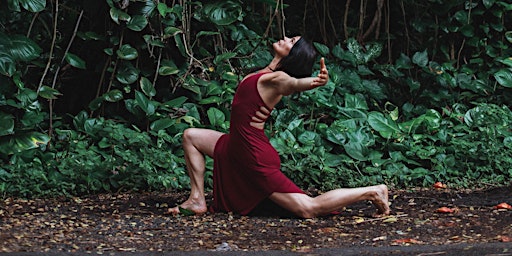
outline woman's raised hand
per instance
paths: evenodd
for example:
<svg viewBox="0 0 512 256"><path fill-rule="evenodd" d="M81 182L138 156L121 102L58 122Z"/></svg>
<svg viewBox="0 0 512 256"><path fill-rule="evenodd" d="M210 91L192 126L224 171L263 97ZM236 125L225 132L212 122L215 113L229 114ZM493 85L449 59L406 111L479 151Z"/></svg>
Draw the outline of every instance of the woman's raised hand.
<svg viewBox="0 0 512 256"><path fill-rule="evenodd" d="M311 87L314 88L321 86L324 86L328 81L329 80L328 71L326 67L324 58L322 57L320 60L320 72L316 78L315 78L311 84Z"/></svg>

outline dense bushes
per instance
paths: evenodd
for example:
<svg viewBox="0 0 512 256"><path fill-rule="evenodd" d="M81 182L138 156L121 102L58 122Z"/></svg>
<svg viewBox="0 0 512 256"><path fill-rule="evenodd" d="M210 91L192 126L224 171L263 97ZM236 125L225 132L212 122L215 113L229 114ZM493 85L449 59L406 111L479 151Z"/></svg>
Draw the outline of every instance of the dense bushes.
<svg viewBox="0 0 512 256"><path fill-rule="evenodd" d="M179 189L189 186L180 144L182 131L191 125L227 131L229 124L229 107L238 82L249 69L266 65L271 56L268 42L283 35L300 33L314 40L318 52L326 58L331 80L327 86L288 97L274 111L267 130L273 144L281 154L283 171L303 188L312 187L327 189L343 186L357 186L383 182L395 186L427 186L438 180L457 186L504 183L511 178L512 116L510 109L512 90L512 32L508 27L512 5L504 1L431 1L424 3L402 0L398 6L381 1L369 2L365 5L340 5L330 1L295 1L291 3L260 1L193 1L111 0L87 2L72 0L8 0L8 7L0 11L0 194L26 196L91 193L132 189Z"/></svg>

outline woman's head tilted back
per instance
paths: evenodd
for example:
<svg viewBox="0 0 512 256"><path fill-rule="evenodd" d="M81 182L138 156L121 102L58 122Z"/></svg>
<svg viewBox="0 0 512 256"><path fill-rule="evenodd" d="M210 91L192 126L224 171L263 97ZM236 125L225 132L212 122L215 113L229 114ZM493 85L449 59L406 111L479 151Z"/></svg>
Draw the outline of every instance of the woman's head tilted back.
<svg viewBox="0 0 512 256"><path fill-rule="evenodd" d="M298 78L309 77L312 73L312 69L317 57L317 53L315 49L311 43L302 37L293 45L288 55L282 58L275 69L277 71L282 71L293 77Z"/></svg>

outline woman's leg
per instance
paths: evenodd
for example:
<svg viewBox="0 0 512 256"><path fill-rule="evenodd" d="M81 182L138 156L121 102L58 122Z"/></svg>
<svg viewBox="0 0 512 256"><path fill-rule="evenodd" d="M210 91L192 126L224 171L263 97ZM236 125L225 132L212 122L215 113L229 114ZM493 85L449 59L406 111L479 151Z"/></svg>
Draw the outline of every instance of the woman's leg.
<svg viewBox="0 0 512 256"><path fill-rule="evenodd" d="M386 185L377 185L375 186L352 188L348 188L332 190L323 194L313 198L308 196L308 195L296 193L280 193L274 192L269 198L276 203L300 217L307 218L311 218L326 215L332 212L359 201L368 200L374 204L378 210L377 214L388 215L390 211L388 203L388 190Z"/></svg>
<svg viewBox="0 0 512 256"><path fill-rule="evenodd" d="M180 207L193 211L197 214L205 213L207 209L204 193L205 154L213 158L214 149L218 139L224 134L214 130L195 128L189 128L184 131L183 138L183 146L185 154L186 166L191 182L191 191L188 199L180 205ZM172 208L168 209L168 213L175 214L179 214L179 206Z"/></svg>

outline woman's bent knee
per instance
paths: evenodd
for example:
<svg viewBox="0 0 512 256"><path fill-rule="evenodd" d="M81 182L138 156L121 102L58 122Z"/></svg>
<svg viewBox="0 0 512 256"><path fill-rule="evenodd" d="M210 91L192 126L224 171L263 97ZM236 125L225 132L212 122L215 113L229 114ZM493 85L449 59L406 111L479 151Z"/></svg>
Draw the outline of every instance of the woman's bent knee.
<svg viewBox="0 0 512 256"><path fill-rule="evenodd" d="M189 128L185 129L182 136L183 142L184 143L185 143L192 140L194 138L194 134L198 133L196 132L197 128Z"/></svg>
<svg viewBox="0 0 512 256"><path fill-rule="evenodd" d="M212 156L214 149L215 145L220 137L223 133L216 131L207 129L197 128L188 128L184 130L182 137L182 143L185 148L194 148L202 153Z"/></svg>

